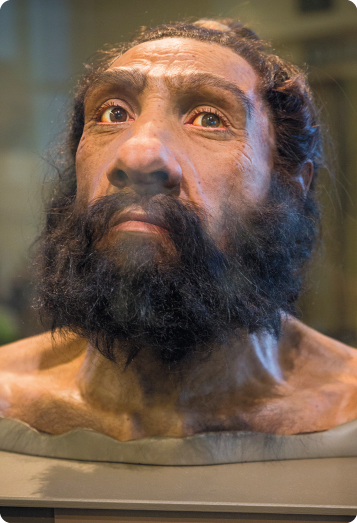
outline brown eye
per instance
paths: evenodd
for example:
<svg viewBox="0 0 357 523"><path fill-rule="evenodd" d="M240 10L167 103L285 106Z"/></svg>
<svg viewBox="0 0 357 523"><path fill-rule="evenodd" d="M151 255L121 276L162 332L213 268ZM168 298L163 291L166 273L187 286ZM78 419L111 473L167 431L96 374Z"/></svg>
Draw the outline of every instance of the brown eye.
<svg viewBox="0 0 357 523"><path fill-rule="evenodd" d="M222 122L218 115L217 115L213 113L200 113L194 120L192 123L193 125L211 128L218 128L223 126Z"/></svg>
<svg viewBox="0 0 357 523"><path fill-rule="evenodd" d="M110 123L120 123L125 122L129 119L128 114L126 110L118 106L117 106L112 107L107 109L101 114L100 119L101 122Z"/></svg>

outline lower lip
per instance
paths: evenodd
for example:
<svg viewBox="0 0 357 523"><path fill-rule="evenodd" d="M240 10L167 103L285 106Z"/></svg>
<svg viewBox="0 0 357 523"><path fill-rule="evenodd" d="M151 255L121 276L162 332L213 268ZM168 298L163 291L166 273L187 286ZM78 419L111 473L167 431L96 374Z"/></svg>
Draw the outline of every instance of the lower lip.
<svg viewBox="0 0 357 523"><path fill-rule="evenodd" d="M137 221L125 221L114 227L113 226L113 230L117 231L140 232L156 234L167 234L166 230L156 225L145 222Z"/></svg>

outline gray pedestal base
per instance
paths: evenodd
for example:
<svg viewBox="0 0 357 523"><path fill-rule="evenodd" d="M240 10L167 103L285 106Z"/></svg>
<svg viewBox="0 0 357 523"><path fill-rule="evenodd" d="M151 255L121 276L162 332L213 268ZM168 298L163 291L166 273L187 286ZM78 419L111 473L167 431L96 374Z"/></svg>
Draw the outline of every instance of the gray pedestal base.
<svg viewBox="0 0 357 523"><path fill-rule="evenodd" d="M4 452L0 452L0 514L10 522L62 523L92 521L97 523L113 521L135 523L140 521L209 523L238 521L243 522L272 521L352 521L357 512L357 458L337 458L190 467L172 467L83 462L43 458Z"/></svg>

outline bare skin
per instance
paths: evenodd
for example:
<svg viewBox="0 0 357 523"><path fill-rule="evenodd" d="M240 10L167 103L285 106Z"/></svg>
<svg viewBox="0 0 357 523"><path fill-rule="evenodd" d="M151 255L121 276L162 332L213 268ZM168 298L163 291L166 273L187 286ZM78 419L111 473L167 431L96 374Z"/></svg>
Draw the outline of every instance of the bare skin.
<svg viewBox="0 0 357 523"><path fill-rule="evenodd" d="M285 324L284 333L279 345L264 336L249 338L217 349L207 362L196 365L181 377L176 373L169 374L147 355L142 355L124 372L122 366L111 363L80 338L68 342L56 336L53 344L49 333L2 347L0 351L0 412L2 416L21 420L41 431L53 434L61 434L76 428L90 428L122 441L153 436L182 437L204 432L246 430L288 435L326 430L357 418L357 355L355 350L322 335L293 319ZM271 363L276 357L275 365Z"/></svg>
<svg viewBox="0 0 357 523"><path fill-rule="evenodd" d="M21 420L41 431L59 435L75 428L91 428L122 441L152 436L182 437L209 431L245 430L282 434L293 434L326 430L357 418L357 354L353 349L313 331L296 320L284 320L283 334L279 343L267 334L232 337L226 345L211 347L213 354L203 362L198 362L181 372L161 367L148 352L141 352L128 368L124 370L124 358L116 363L109 362L83 339L52 337L46 334L3 347L0 351L0 415ZM243 212L263 201L269 189L275 144L274 135L268 112L259 96L259 77L242 57L216 44L186 39L169 38L138 45L114 61L100 82L91 87L85 101L85 126L77 154L77 206L84 209L99 197L126 189L148 197L162 193L189 200L201 206L207 212L209 232L221 248L225 246L225 232L221 227L221 218L227 203ZM170 243L163 224L146 223L143 211L137 207L128 209L121 223L113 228L106 241L117 242L125 235L150 235L153 241ZM309 187L311 167L308 161L296 178L304 192Z"/></svg>

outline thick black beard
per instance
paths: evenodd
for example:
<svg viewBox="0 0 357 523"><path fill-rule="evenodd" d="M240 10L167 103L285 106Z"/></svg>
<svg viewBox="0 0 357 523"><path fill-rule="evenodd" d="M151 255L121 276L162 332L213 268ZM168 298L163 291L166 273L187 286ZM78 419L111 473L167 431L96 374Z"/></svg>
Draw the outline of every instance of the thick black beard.
<svg viewBox="0 0 357 523"><path fill-rule="evenodd" d="M38 291L40 312L50 319L52 331L59 329L71 331L84 337L108 359L114 361L122 354L129 364L141 350L149 350L161 363L172 364L207 356L215 343L225 343L229 334L238 329L250 333L266 330L279 337L282 313L295 314L294 305L300 293L306 263L311 256L319 221L317 208L313 199L297 197L290 189L273 182L265 203L250 211L244 218L229 208L224 218L227 239L222 252L206 231L204 213L191 203L161 194L147 200L125 191L98 199L86 212L77 212L74 203L62 212L60 219L52 219L56 209L49 210L46 230L43 234L37 264L39 275ZM134 204L140 204L149 215L161 218L168 228L168 237L120 234L115 241L108 242L114 215Z"/></svg>

